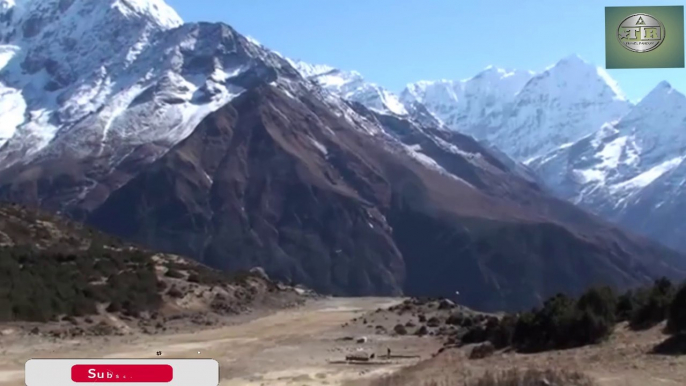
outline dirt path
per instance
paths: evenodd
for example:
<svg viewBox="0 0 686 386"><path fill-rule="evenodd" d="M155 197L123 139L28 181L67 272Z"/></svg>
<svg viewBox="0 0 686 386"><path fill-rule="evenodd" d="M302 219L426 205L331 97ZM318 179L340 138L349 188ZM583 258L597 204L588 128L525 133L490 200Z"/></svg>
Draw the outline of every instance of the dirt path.
<svg viewBox="0 0 686 386"><path fill-rule="evenodd" d="M381 353L389 347L395 351L426 358L438 348L437 343L431 339L411 337L393 338L372 335L369 331L354 331L343 329L341 325L360 314L391 305L399 300L372 298L349 299L342 298L315 301L298 309L287 310L242 324L192 333L170 335L105 338L92 338L68 341L54 342L35 337L1 347L0 352L0 386L23 386L23 368L25 361L32 357L37 358L157 358L156 351L162 351L163 357L178 358L213 358L220 362L221 386L280 385L336 385L348 380L378 376L411 364L418 360L389 361L379 366L357 366L333 364L327 362L343 359L346 353L364 347L369 351ZM339 339L349 334L360 335L366 334L369 338L368 344L360 345L354 342L343 342Z"/></svg>

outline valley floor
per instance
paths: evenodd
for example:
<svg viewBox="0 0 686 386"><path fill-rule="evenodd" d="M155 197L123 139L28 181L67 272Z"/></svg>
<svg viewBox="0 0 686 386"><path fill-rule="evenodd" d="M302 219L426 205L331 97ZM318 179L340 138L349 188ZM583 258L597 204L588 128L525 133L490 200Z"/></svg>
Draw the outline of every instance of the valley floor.
<svg viewBox="0 0 686 386"><path fill-rule="evenodd" d="M665 356L648 354L654 345L665 339L658 328L634 333L621 326L609 341L597 346L539 354L525 355L501 352L482 360L468 360L469 347L448 350L432 358L442 344L432 337L376 335L371 327L348 322L367 313L399 303L401 299L365 298L314 299L303 306L243 321L234 325L191 332L155 335L131 335L116 337L95 337L61 340L36 336L0 336L0 386L22 386L24 361L33 358L157 358L157 351L170 358L213 358L219 361L221 370L221 386L287 386L335 385L358 386L447 386L462 385L464 380L478 376L489 370L504 370L512 368L557 368L580 371L592 376L600 386L665 386L686 385L686 356ZM342 362L347 355L361 349L378 355L373 363L365 365L349 365ZM356 343L356 339L363 336L368 338L367 343ZM394 355L388 361L385 356L388 347Z"/></svg>
<svg viewBox="0 0 686 386"><path fill-rule="evenodd" d="M187 333L156 335L139 335L103 338L83 338L66 341L58 341L32 336L12 340L5 337L0 347L0 386L18 386L24 384L23 364L30 358L157 358L157 351L170 358L214 358L220 362L221 386L282 385L336 385L349 381L381 376L430 357L441 346L436 340L409 336L401 337L375 336L372 331L358 327L341 327L346 323L362 314L398 303L398 299L363 298L357 299L317 299L299 308L286 310L232 326ZM385 355L387 347L399 354L413 358L380 359L371 365L349 365L329 362L343 361L347 353L353 353L362 347L369 352ZM370 337L367 343L359 344L349 338Z"/></svg>

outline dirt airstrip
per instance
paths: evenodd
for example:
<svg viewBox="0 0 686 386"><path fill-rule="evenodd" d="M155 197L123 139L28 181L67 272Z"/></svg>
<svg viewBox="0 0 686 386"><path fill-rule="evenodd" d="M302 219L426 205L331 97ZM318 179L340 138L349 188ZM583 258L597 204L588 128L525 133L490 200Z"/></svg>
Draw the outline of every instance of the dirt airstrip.
<svg viewBox="0 0 686 386"><path fill-rule="evenodd" d="M13 336L8 332L0 341L0 386L24 386L23 366L27 360L32 358L159 358L156 351L162 351L162 356L172 358L213 358L220 362L221 386L280 385L336 385L348 381L380 376L430 357L441 345L434 339L410 336L396 337L375 335L373 330L352 325L343 329L342 325L363 314L398 303L400 299L365 298L357 299L316 299L299 308L285 310L230 326L184 333L153 335L142 334L108 337L87 337L70 340L59 340L37 336ZM410 358L395 358L379 360L372 366L339 364L347 354L362 351L385 355L388 348L395 354L402 354ZM357 338L367 337L366 343L357 343Z"/></svg>
<svg viewBox="0 0 686 386"><path fill-rule="evenodd" d="M402 303L404 299L372 298L321 298L309 301L300 307L238 319L231 325L152 335L138 334L104 337L81 337L68 340L16 333L4 328L0 337L0 386L24 386L23 364L30 358L159 358L156 351L162 351L162 358L214 358L220 363L221 386L308 386L312 385L391 386L459 385L490 370L538 368L556 368L582 372L592 377L599 386L669 386L686 385L686 356L650 355L651 349L665 338L659 326L647 331L634 332L621 325L606 343L576 349L526 355L504 352L479 360L468 360L470 347L447 350L434 357L443 344L435 336L397 335L392 332L394 325L406 323L407 314L395 317L395 313L378 310ZM376 354L373 364L345 364L346 355L361 352ZM394 353L390 359L385 358L388 348Z"/></svg>

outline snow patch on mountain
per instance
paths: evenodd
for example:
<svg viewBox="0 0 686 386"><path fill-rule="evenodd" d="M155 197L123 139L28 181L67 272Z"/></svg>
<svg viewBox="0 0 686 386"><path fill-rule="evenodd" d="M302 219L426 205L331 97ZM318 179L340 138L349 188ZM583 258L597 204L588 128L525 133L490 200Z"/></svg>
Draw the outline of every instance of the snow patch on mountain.
<svg viewBox="0 0 686 386"><path fill-rule="evenodd" d="M531 79L516 96L511 112L503 123L503 129L490 139L509 155L526 163L564 144L576 141L596 131L604 124L618 119L627 113L632 105L616 92L615 85L608 85L606 74L602 76L597 68L575 55L563 59L552 67Z"/></svg>
<svg viewBox="0 0 686 386"><path fill-rule="evenodd" d="M300 77L284 59L221 24L183 24L177 14L161 0L24 0L3 3L0 18L0 113L4 117L0 132L0 168L60 158L95 161L103 171L112 170L127 159L139 146L147 146L144 162L151 162L190 134L205 117L226 104L245 90L264 82L275 81L287 91L287 79ZM95 182L78 192L77 197L84 198L95 186Z"/></svg>
<svg viewBox="0 0 686 386"><path fill-rule="evenodd" d="M664 174L678 167L686 158L686 156L678 156L655 166L636 176L613 187L613 190L618 191L626 190L635 191L646 187L655 181Z"/></svg>
<svg viewBox="0 0 686 386"><path fill-rule="evenodd" d="M403 102L416 101L423 103L432 113L453 129L491 143L507 154L522 162L529 163L553 150L576 141L592 133L605 123L615 121L628 112L631 106L616 82L601 68L588 63L577 55L571 55L548 67L542 72L508 70L489 66L474 77L457 81L443 80L434 82L422 81L407 86L401 95Z"/></svg>
<svg viewBox="0 0 686 386"><path fill-rule="evenodd" d="M385 114L393 114L401 116L407 116L408 112L406 108L396 95L377 85L366 81L359 72L353 71L344 71L325 65L314 65L300 61L294 61L289 61L296 67L303 76L311 80L323 88L347 100L359 103L375 111Z"/></svg>
<svg viewBox="0 0 686 386"><path fill-rule="evenodd" d="M456 130L476 137L480 139L486 139L501 127L504 118L508 113L515 96L531 78L533 74L529 71L515 71L489 66L472 78L456 81L451 80L429 81L422 81L407 85L401 94L401 100L406 103L416 101L422 103L436 116L447 125Z"/></svg>
<svg viewBox="0 0 686 386"><path fill-rule="evenodd" d="M684 168L686 157L686 96L676 90L668 82L661 82L651 92L619 119L601 126L597 131L569 145L555 149L547 154L532 161L530 165L557 194L636 231L656 238L675 248L686 249L686 243L672 233L679 229L670 211L677 211L686 206L686 191L678 187L686 181ZM653 232L659 228L661 232Z"/></svg>

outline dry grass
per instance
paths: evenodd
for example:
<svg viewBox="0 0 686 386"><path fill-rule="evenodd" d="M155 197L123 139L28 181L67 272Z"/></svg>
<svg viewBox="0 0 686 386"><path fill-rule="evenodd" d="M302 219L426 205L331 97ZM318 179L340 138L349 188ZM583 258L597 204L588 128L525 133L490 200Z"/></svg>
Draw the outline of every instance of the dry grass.
<svg viewBox="0 0 686 386"><path fill-rule="evenodd" d="M464 386L593 386L594 382L588 376L575 372L569 372L561 370L530 370L524 371L513 369L511 370L502 372L497 374L489 373L478 379L464 382ZM443 385L435 384L431 386L441 386ZM460 383L451 383L457 385Z"/></svg>
<svg viewBox="0 0 686 386"><path fill-rule="evenodd" d="M511 369L498 372L493 372L484 374L478 377L473 377L468 374L454 374L442 377L438 380L434 379L419 379L412 377L406 377L401 374L393 375L373 382L370 386L594 386L597 384L587 376L581 373L562 370L539 370L531 369L527 370Z"/></svg>

